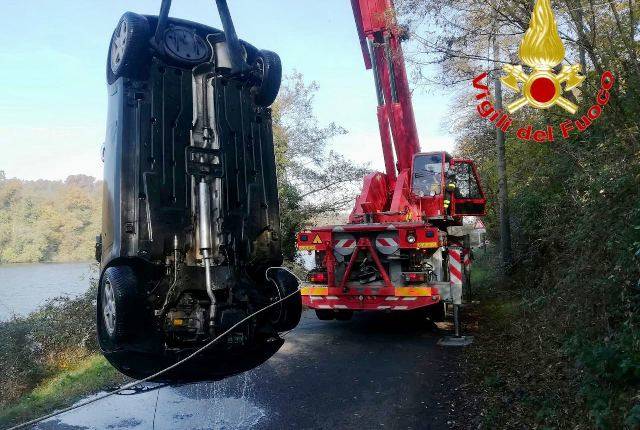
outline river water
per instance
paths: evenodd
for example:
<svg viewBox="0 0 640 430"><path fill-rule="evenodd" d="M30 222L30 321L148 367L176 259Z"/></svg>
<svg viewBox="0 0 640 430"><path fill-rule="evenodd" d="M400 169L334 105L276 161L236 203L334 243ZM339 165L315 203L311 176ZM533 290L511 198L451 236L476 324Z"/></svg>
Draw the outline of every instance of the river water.
<svg viewBox="0 0 640 430"><path fill-rule="evenodd" d="M92 277L95 278L97 272L96 265L89 262L79 263L14 264L0 266L0 321L9 319L13 316L24 316L35 310L48 300L60 296L75 297L81 295L89 288Z"/></svg>

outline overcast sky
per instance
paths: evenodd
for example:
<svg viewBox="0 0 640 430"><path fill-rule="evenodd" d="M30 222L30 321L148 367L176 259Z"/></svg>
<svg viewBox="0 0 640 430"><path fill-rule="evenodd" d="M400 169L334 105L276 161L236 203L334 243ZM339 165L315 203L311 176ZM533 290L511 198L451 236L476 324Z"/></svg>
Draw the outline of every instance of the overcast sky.
<svg viewBox="0 0 640 430"><path fill-rule="evenodd" d="M41 0L34 2L2 0L0 7L3 24L0 28L0 168L9 176L27 179L65 179L68 175L81 173L101 177L103 170L98 154L105 135L106 105L105 60L110 36L120 16L127 10L156 15L161 0ZM331 144L335 149L356 160L370 163L373 168L383 168L375 112L376 101L371 72L365 71L349 0L229 0L239 36L259 47L279 52L286 74L298 69L308 81L316 80L321 88L316 98L316 110L321 123L336 122L348 130L349 134L335 139ZM441 126L448 102L444 94L418 88L414 92L415 111L423 150L452 149L452 139ZM220 27L214 0L174 0L171 15Z"/></svg>

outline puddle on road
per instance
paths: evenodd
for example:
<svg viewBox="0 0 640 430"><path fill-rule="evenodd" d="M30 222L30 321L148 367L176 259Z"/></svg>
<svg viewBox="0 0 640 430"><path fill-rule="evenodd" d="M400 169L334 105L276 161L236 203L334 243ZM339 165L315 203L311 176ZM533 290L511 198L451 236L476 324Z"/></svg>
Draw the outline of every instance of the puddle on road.
<svg viewBox="0 0 640 430"><path fill-rule="evenodd" d="M266 413L263 408L254 403L254 394L253 371L245 373L222 381L161 388L135 394L116 395L42 423L36 428L41 430L110 429L116 430L123 429L203 429L249 429L257 425L261 420L266 419ZM158 387L153 384L147 384L147 388Z"/></svg>

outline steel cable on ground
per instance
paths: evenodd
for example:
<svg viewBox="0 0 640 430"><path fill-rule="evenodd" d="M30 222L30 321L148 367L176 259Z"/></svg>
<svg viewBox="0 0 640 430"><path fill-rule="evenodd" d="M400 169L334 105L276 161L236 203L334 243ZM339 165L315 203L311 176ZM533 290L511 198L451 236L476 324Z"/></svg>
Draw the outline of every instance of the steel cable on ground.
<svg viewBox="0 0 640 430"><path fill-rule="evenodd" d="M178 367L196 356L217 342L238 327L257 315L290 298L301 292L299 286L295 291L262 308L238 322L206 344L195 351L186 357L171 365L145 378L130 382L115 390L100 395L96 397L77 404L20 424L9 428L6 430L14 430L23 429L34 425L46 420L86 406L114 395L156 378ZM278 269L287 271L299 281L301 280L286 267L269 267L265 272L265 276L267 280L276 283L268 275L269 270Z"/></svg>

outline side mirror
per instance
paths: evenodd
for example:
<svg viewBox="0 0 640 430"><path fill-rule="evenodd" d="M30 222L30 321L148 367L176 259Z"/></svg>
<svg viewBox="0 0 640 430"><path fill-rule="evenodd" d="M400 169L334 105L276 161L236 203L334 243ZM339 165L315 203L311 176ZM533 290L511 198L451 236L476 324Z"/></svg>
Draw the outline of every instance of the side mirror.
<svg viewBox="0 0 640 430"><path fill-rule="evenodd" d="M95 258L98 263L100 263L102 258L102 238L101 234L96 236L95 253Z"/></svg>

